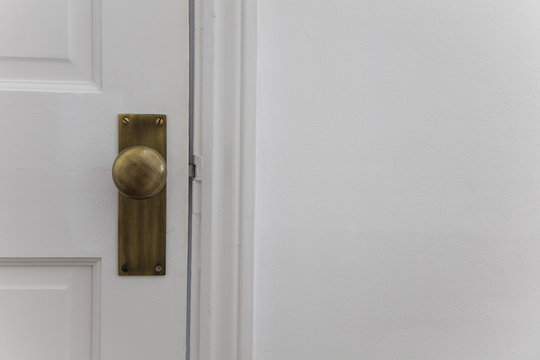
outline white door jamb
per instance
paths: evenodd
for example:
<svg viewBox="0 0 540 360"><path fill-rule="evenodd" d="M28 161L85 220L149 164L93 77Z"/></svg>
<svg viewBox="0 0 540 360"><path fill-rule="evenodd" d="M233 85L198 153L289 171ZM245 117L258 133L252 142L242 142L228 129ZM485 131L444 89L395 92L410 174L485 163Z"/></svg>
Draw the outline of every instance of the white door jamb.
<svg viewBox="0 0 540 360"><path fill-rule="evenodd" d="M202 156L203 161L199 169L201 180L193 183L194 198L193 211L193 240L191 332L191 360L252 360L253 263L255 166L257 79L257 0L195 0L195 58L194 89L195 93L194 112L194 153Z"/></svg>

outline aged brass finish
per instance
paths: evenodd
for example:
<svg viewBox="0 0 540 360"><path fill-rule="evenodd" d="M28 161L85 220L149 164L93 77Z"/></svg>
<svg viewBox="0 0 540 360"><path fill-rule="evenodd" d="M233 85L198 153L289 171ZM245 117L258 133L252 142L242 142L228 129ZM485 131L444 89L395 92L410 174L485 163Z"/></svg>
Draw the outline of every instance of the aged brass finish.
<svg viewBox="0 0 540 360"><path fill-rule="evenodd" d="M159 193L165 184L166 180L166 166L165 161L161 155L155 150L145 146L135 146L124 149L118 156L113 165L113 179L119 191L124 195L130 198L137 199L145 199L154 196Z"/></svg>
<svg viewBox="0 0 540 360"><path fill-rule="evenodd" d="M165 275L166 231L166 125L166 115L140 114L119 114L118 118L119 140L119 154L113 166L113 179L119 189L118 200L118 274L122 276L143 275Z"/></svg>

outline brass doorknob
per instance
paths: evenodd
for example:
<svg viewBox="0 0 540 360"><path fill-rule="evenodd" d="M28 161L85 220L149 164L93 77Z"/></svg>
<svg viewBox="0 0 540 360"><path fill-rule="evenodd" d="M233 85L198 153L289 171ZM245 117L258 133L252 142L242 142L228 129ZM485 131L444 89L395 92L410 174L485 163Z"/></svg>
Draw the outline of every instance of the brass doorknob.
<svg viewBox="0 0 540 360"><path fill-rule="evenodd" d="M112 172L114 182L119 191L127 197L135 199L144 199L152 197L158 194L162 189L166 182L166 162L159 152L149 147L143 146L133 146L125 149L119 154L114 162Z"/></svg>

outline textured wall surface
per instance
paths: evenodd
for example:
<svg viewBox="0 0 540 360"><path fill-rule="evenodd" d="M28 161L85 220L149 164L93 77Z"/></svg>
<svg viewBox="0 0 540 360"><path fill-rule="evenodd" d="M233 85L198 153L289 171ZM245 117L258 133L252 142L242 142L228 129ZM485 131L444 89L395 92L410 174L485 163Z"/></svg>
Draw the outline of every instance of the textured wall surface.
<svg viewBox="0 0 540 360"><path fill-rule="evenodd" d="M260 0L259 45L259 81L255 271L255 360L435 360L535 360L540 358L540 137L540 3L535 1L327 0L294 1Z"/></svg>

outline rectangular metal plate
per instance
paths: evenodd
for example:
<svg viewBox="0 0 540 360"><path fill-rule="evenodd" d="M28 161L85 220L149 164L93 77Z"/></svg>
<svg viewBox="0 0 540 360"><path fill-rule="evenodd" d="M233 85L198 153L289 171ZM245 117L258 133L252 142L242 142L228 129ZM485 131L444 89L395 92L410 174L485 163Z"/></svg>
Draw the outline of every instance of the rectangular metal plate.
<svg viewBox="0 0 540 360"><path fill-rule="evenodd" d="M122 276L145 275L165 275L166 267L166 185L157 196L142 200L130 199L118 193L118 274ZM166 159L166 115L158 114L119 114L118 118L119 136L119 152L128 147L139 145L151 147L156 150Z"/></svg>

